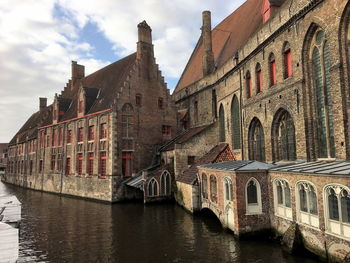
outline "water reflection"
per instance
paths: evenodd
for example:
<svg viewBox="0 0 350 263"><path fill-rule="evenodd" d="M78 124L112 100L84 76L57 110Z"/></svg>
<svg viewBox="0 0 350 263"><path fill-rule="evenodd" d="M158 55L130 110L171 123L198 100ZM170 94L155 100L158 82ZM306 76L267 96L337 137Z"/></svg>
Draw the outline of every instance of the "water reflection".
<svg viewBox="0 0 350 263"><path fill-rule="evenodd" d="M232 234L222 229L215 218L190 215L176 205L165 205L145 206L139 203L119 204L111 205L64 197L17 188L0 183L0 194L5 192L15 194L22 203L22 222L20 232L20 262L153 262L244 262L313 263L317 261L296 258L283 253L279 246L271 243L255 241L235 241Z"/></svg>

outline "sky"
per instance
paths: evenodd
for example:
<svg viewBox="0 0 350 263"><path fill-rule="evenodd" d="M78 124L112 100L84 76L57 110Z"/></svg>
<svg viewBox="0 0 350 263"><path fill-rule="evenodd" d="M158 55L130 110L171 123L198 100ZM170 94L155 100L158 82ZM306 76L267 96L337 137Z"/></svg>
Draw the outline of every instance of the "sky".
<svg viewBox="0 0 350 263"><path fill-rule="evenodd" d="M63 89L71 74L71 61L73 60L85 66L85 75L89 74L136 51L137 33L137 24L145 20L151 27L156 60L160 67L169 89L173 90L200 36L201 18L202 11L209 9L212 13L212 23L213 27L240 6L246 0L97 0L0 0L0 7L0 142L9 142L15 134L29 117L39 109L39 97L48 97L48 104L52 103L55 93L59 93Z"/></svg>

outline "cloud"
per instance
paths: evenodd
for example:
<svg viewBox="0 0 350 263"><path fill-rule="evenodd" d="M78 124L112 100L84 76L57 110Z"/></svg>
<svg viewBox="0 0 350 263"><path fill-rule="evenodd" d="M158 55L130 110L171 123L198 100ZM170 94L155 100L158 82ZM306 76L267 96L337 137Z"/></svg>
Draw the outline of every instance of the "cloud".
<svg viewBox="0 0 350 263"><path fill-rule="evenodd" d="M112 62L116 58L106 59L96 57L96 47L92 41L82 41L79 37L82 31L89 23L94 25L98 31L96 37L102 36L109 41L108 45L117 57L122 57L136 51L137 37L137 24L145 19L152 28L156 59L164 76L172 82L180 76L200 35L201 15L202 10L212 10L213 25L219 22L241 4L245 0L174 0L170 1L156 0L97 0L1 0L0 5L0 51L1 55L0 66L0 109L1 113L0 122L0 142L9 141L29 116L38 109L38 97L47 96L51 102L55 93L59 93L69 78L71 60L76 60L85 66L87 75Z"/></svg>

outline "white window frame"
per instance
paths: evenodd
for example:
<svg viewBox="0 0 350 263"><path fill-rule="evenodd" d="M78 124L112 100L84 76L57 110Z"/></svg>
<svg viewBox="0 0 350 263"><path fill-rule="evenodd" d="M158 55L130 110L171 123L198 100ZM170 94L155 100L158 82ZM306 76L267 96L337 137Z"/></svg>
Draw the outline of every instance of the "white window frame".
<svg viewBox="0 0 350 263"><path fill-rule="evenodd" d="M298 181L296 184L295 190L296 198L297 218L297 222L305 225L319 229L319 210L318 199L317 190L316 186L312 183L308 181L302 180L304 181ZM310 203L308 191L311 191L310 185L314 190L316 195L317 205L317 215L307 212L301 211L300 206L300 205L299 185L304 185L302 186L306 187L307 195L306 194L308 210L310 210Z"/></svg>
<svg viewBox="0 0 350 263"><path fill-rule="evenodd" d="M147 191L148 194L149 192L150 187L152 187L152 191L152 195L148 195L151 197L159 196L159 190L160 190L158 182L153 178L149 181ZM158 185L157 186L157 192L155 195L154 192L155 194L154 184ZM156 183L153 183L154 182ZM152 186L151 185L152 183Z"/></svg>
<svg viewBox="0 0 350 263"><path fill-rule="evenodd" d="M245 186L245 193L246 211L246 215L255 215L262 214L262 208L261 193L261 189L260 184L256 178L252 177L250 177ZM249 184L252 180L254 182L257 189L257 203L252 204L248 204L248 197L247 188Z"/></svg>
<svg viewBox="0 0 350 263"><path fill-rule="evenodd" d="M166 196L171 194L171 176L169 172L166 170L164 170L161 175L160 182L161 187L160 192L161 194ZM167 189L167 179L168 177L170 188L170 189ZM165 183L165 188L163 192L163 183L162 185L163 179Z"/></svg>
<svg viewBox="0 0 350 263"><path fill-rule="evenodd" d="M223 183L223 187L224 191L225 202L231 202L233 201L232 190L232 180L228 177L224 177ZM226 183L228 183L230 187L229 188L229 193L230 199L227 198L226 187Z"/></svg>
<svg viewBox="0 0 350 263"><path fill-rule="evenodd" d="M276 178L273 182L274 205L275 211L275 215L289 220L293 220L293 218L292 207L289 207L284 204L286 204L285 197L286 199L285 190L286 184L287 184L290 190L290 196L291 194L291 188L289 182L285 179L280 178ZM278 202L278 198L277 183L281 183L282 187L282 204L279 204ZM291 200L291 195L290 198Z"/></svg>
<svg viewBox="0 0 350 263"><path fill-rule="evenodd" d="M348 239L350 239L350 223L343 222L342 218L342 214L341 195L343 190L347 191L350 196L350 190L347 186L340 184L336 184L332 183L334 184L328 184L324 187L323 191L324 205L324 212L325 220L326 232L333 235L344 237ZM329 218L329 206L328 201L329 189L333 189L337 197L338 202L338 206L339 220L333 220Z"/></svg>

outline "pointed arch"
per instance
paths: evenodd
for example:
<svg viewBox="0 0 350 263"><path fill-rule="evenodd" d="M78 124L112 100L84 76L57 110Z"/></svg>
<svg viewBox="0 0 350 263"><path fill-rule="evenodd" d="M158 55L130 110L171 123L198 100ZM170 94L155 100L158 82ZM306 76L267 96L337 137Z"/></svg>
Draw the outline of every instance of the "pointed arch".
<svg viewBox="0 0 350 263"><path fill-rule="evenodd" d="M158 196L158 191L159 187L158 186L158 182L153 178L149 181L148 186L148 196L152 197L153 196Z"/></svg>
<svg viewBox="0 0 350 263"><path fill-rule="evenodd" d="M304 106L304 117L306 129L308 155L309 159L326 158L335 158L334 130L333 123L333 103L331 93L330 70L330 50L325 31L320 27L313 23L309 29L304 41L303 56L303 69L306 81L303 92L305 101Z"/></svg>
<svg viewBox="0 0 350 263"><path fill-rule="evenodd" d="M224 142L225 140L225 117L224 108L222 104L220 105L219 114L219 140L220 142Z"/></svg>
<svg viewBox="0 0 350 263"><path fill-rule="evenodd" d="M283 49L282 49L284 72L283 71L284 77L284 79L286 79L292 76L292 52L290 44L286 41L283 45Z"/></svg>
<svg viewBox="0 0 350 263"><path fill-rule="evenodd" d="M263 85L262 76L262 71L260 63L257 63L255 68L256 80L256 94L260 93L261 91L262 93L263 88L262 83Z"/></svg>
<svg viewBox="0 0 350 263"><path fill-rule="evenodd" d="M261 190L260 184L256 178L252 177L247 181L245 188L246 211L246 214L261 214L262 212Z"/></svg>
<svg viewBox="0 0 350 263"><path fill-rule="evenodd" d="M292 117L288 111L282 108L280 108L276 113L273 120L272 127L272 147L273 151L272 152L274 161L279 161L284 160L291 161L296 160L296 147L295 130L294 123Z"/></svg>
<svg viewBox="0 0 350 263"><path fill-rule="evenodd" d="M251 122L249 127L248 134L248 138L249 158L250 160L265 161L265 148L264 133L263 128L259 119L255 117Z"/></svg>
<svg viewBox="0 0 350 263"><path fill-rule="evenodd" d="M237 96L235 95L232 100L231 105L231 121L232 129L231 127L232 135L232 143L233 149L241 149L241 127L240 112L240 108Z"/></svg>
<svg viewBox="0 0 350 263"><path fill-rule="evenodd" d="M275 55L272 53L270 53L269 58L269 71L270 83L270 87L276 85L277 81L276 64Z"/></svg>
<svg viewBox="0 0 350 263"><path fill-rule="evenodd" d="M161 175L160 181L161 189L161 194L164 195L170 195L171 193L171 178L170 174L166 169Z"/></svg>

